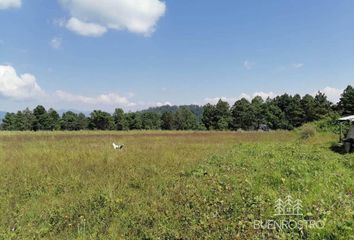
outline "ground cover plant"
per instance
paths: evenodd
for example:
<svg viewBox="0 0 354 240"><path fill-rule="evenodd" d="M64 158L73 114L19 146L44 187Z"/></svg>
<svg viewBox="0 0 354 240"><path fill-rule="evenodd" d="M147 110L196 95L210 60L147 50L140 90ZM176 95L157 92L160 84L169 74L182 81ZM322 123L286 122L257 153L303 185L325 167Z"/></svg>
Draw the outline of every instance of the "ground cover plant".
<svg viewBox="0 0 354 240"><path fill-rule="evenodd" d="M342 155L332 151L329 146L338 139L335 134L315 132L302 139L300 132L275 131L271 132L169 132L157 131L135 132L105 132L94 131L73 133L61 132L1 132L0 137L0 239L350 239L353 235L353 154ZM303 219L324 221L326 225L322 228L287 230L254 228L254 221L274 218L274 202L279 198L284 198L289 195L302 201ZM123 151L113 151L112 142L126 143Z"/></svg>

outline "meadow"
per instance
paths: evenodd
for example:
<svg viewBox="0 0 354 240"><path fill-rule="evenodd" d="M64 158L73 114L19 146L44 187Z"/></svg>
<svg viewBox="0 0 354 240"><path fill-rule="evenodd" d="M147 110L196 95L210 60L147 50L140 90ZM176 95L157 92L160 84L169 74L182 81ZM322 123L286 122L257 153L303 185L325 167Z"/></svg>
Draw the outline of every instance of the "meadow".
<svg viewBox="0 0 354 240"><path fill-rule="evenodd" d="M89 131L85 132L0 132L0 239L284 239L353 239L354 180L354 154L343 155L332 151L329 146L338 139L335 135L319 133L305 140L300 139L297 132L280 131L266 132L210 132L144 131L112 132ZM302 200L301 220L323 221L325 225L320 227L288 229L264 229L255 227L255 221L273 219L275 200L289 196ZM124 143L125 147L120 151L112 150L112 142Z"/></svg>

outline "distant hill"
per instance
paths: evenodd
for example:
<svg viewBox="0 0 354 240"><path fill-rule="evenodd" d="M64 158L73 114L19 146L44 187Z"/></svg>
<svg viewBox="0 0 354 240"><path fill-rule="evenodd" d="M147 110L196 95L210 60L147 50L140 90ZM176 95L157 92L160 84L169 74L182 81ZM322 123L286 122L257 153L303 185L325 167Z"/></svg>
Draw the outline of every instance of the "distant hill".
<svg viewBox="0 0 354 240"><path fill-rule="evenodd" d="M158 107L153 107L140 111L141 112L150 112L162 114L166 112L170 112L175 113L179 107L185 107L189 109L196 115L198 119L201 119L203 112L203 108L202 106L194 105L189 105L175 106L166 105Z"/></svg>

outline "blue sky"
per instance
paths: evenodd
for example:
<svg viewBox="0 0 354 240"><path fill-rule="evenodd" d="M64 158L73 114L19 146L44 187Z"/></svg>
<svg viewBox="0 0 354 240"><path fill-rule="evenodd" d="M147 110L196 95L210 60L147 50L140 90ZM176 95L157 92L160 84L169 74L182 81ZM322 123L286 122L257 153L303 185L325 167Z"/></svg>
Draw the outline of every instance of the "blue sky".
<svg viewBox="0 0 354 240"><path fill-rule="evenodd" d="M335 101L346 86L354 83L354 33L353 29L354 15L354 1L306 0L268 1L254 0L195 1L173 0L168 1L148 0L52 0L0 0L0 110L13 111L40 104L58 109L77 109L85 111L99 108L110 111L117 107L132 110L164 104L184 104L213 102L219 97L231 102L243 96L250 98L255 95L272 96L286 92L291 93L312 94L320 90L328 94L329 98Z"/></svg>

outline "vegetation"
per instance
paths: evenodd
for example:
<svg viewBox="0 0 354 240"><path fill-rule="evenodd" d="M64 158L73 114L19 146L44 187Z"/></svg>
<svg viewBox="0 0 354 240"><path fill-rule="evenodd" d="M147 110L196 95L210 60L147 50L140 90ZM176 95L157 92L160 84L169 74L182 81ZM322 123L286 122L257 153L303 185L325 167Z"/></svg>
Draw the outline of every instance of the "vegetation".
<svg viewBox="0 0 354 240"><path fill-rule="evenodd" d="M58 113L53 109L46 110L43 106L38 106L32 111L28 109L14 113L7 113L4 118L1 125L1 130L14 131L69 130L67 131L88 130L155 130L159 129L168 130L254 130L259 129L265 126L270 129L284 129L291 130L309 122L317 121L326 117L331 117L337 114L345 115L354 114L354 89L349 85L343 93L340 101L337 106L328 101L326 96L320 92L314 97L310 95L301 96L297 94L293 96L286 94L270 99L263 100L259 95L253 98L251 102L244 98L236 101L234 105L230 107L228 103L221 100L215 105L206 104L203 108L195 105L183 106L164 106L156 108L152 108L139 112L132 112L126 113L121 109L116 109L113 114L98 110L93 111L88 118L83 113L77 114L70 111L65 113L60 117Z"/></svg>
<svg viewBox="0 0 354 240"><path fill-rule="evenodd" d="M149 112L156 113L160 115L164 114L165 113L176 113L179 108L182 107L189 109L196 117L198 120L202 118L203 112L203 107L196 105L183 105L179 107L180 106L174 106L164 105L166 106L156 107L152 107L142 111L140 112Z"/></svg>
<svg viewBox="0 0 354 240"><path fill-rule="evenodd" d="M316 130L313 126L309 125L303 127L300 133L300 138L303 140L305 140L315 136L316 132Z"/></svg>
<svg viewBox="0 0 354 240"><path fill-rule="evenodd" d="M53 109L46 110L43 106L6 114L1 125L1 130L14 131L37 131L41 132L0 132L0 210L2 214L0 221L0 239L328 239L349 239L353 230L353 154L342 155L332 152L330 148L337 139L338 127L335 123L340 115L353 114L353 88L348 85L337 106L330 103L324 94L318 93L315 97L285 94L265 100L258 96L250 101L244 98L237 101L232 106L220 99L216 105L208 104L202 108L197 106L164 106L143 111L126 113L121 109L116 109L113 114L98 110L93 111L88 117L81 113L65 112L61 116ZM254 221L274 219L274 200L290 195L303 201L303 214L300 220L316 220L325 222L325 227L320 229L274 230L254 228ZM263 129L264 125L271 129L284 129L289 130L303 126L296 131L246 132L235 133L227 130L250 130ZM111 146L112 141L125 143L124 151L114 151ZM86 131L68 133L62 132L45 132L57 130L75 131L82 130L107 130L106 132ZM116 131L143 130L171 130L167 132L155 131L143 132L133 131L121 133ZM205 132L200 130L215 130L224 132ZM199 130L198 132L184 132L184 130Z"/></svg>
<svg viewBox="0 0 354 240"><path fill-rule="evenodd" d="M350 239L353 232L353 154L343 155L332 152L328 147L336 139L336 135L322 133L301 141L295 132L281 131L263 132L165 132L157 131L141 132L91 131L87 132L25 132L1 132L0 137L0 239L230 239ZM275 201L288 195L302 200L302 219L326 222L324 227L289 230L267 230L255 229L254 220L275 219ZM110 144L116 141L125 143L126 147L121 151L114 151Z"/></svg>
<svg viewBox="0 0 354 240"><path fill-rule="evenodd" d="M353 87L349 85L344 91L338 105L338 110L344 115L353 115L354 113L354 89Z"/></svg>

